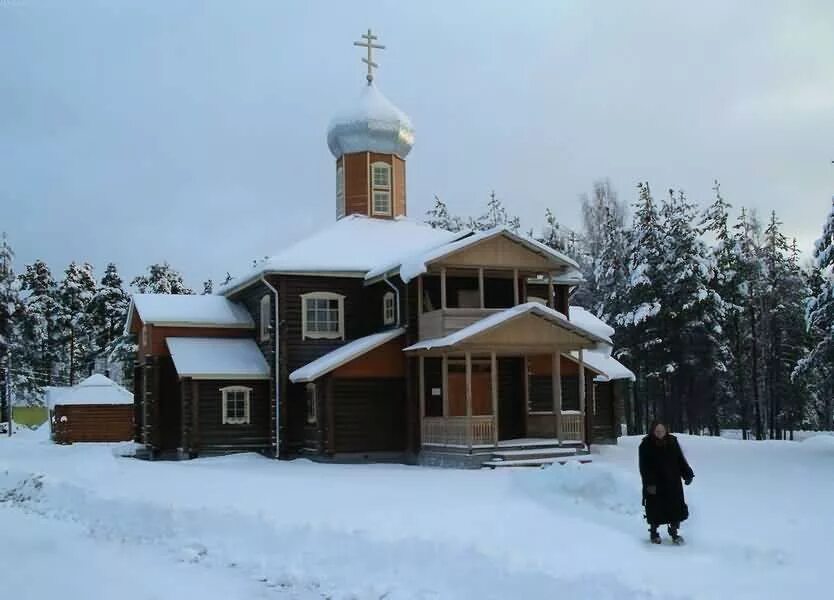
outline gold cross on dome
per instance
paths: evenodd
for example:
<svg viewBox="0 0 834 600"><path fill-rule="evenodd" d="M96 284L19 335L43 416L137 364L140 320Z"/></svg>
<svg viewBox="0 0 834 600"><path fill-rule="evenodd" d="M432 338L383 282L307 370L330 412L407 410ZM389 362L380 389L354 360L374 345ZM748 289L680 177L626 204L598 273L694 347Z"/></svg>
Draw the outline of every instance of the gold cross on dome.
<svg viewBox="0 0 834 600"><path fill-rule="evenodd" d="M373 69L378 68L378 64L374 62L372 53L373 49L385 49L384 45L376 44L372 43L379 38L373 34L371 29L368 29L367 33L360 36L365 41L359 41L352 43L356 46L367 48L367 58L362 58L362 62L366 63L367 67L367 73L366 78L369 85L373 82Z"/></svg>

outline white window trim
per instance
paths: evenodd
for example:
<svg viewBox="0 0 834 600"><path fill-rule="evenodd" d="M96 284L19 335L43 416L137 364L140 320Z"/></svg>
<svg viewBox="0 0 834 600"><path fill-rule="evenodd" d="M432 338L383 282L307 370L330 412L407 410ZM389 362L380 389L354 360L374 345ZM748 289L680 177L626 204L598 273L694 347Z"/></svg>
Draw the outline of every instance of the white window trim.
<svg viewBox="0 0 834 600"><path fill-rule="evenodd" d="M271 318L270 314L271 308L271 303L270 296L267 294L262 297L260 301L260 341L269 341L270 337L270 332Z"/></svg>
<svg viewBox="0 0 834 600"><path fill-rule="evenodd" d="M345 191L344 166L340 165L337 168L337 187L336 191L337 201L337 218L344 217L346 212Z"/></svg>
<svg viewBox="0 0 834 600"><path fill-rule="evenodd" d="M243 386L227 386L220 389L222 396L222 403L221 410L222 424L237 425L244 425L250 423L250 402L251 388ZM227 407L228 395L232 392L244 392L244 417L241 419L227 417Z"/></svg>
<svg viewBox="0 0 834 600"><path fill-rule="evenodd" d="M371 198L370 196L372 214L377 215L391 216L393 212L392 180L393 174L392 165L380 161L370 164L370 171L369 175L371 184ZM383 192L387 194L388 198L388 211L376 211L375 192ZM374 169L382 167L388 172L388 185L376 185L374 179Z"/></svg>
<svg viewBox="0 0 834 600"><path fill-rule="evenodd" d="M310 292L301 295L302 327L302 339L344 339L344 300L345 296L334 292ZM306 299L323 299L332 300L334 299L338 301L338 331L334 332L328 332L308 331L307 324L307 316Z"/></svg>
<svg viewBox="0 0 834 600"><path fill-rule="evenodd" d="M392 291L387 291L383 297L383 323L386 325L394 324L396 319L396 308L394 294Z"/></svg>
<svg viewBox="0 0 834 600"><path fill-rule="evenodd" d="M317 405L317 391L315 383L308 383L306 387L307 417L307 424L314 424L318 422L317 415L318 406ZM312 391L312 399L310 396Z"/></svg>

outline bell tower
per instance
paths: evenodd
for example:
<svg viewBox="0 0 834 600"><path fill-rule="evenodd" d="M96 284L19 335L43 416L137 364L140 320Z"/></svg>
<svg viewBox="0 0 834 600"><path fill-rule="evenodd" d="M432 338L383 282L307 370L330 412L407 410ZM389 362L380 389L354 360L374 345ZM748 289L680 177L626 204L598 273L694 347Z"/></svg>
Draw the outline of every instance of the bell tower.
<svg viewBox="0 0 834 600"><path fill-rule="evenodd" d="M386 47L374 42L379 38L369 29L355 45L366 49L368 55L361 60L367 65L366 83L353 106L336 116L329 126L327 138L329 148L336 160L336 188L337 218L352 214L360 214L376 218L390 219L406 215L406 178L405 159L413 146L414 134L410 119L381 93L374 83L374 69L378 67L373 58L373 50L381 50Z"/></svg>

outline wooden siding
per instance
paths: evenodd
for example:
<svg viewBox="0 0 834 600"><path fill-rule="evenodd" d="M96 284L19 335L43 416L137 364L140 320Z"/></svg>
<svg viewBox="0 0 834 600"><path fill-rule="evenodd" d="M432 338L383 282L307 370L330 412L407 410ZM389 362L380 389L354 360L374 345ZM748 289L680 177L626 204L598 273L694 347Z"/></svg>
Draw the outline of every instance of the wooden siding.
<svg viewBox="0 0 834 600"><path fill-rule="evenodd" d="M615 382L595 383L595 401L587 402L588 408L592 413L592 433L591 438L594 443L616 443L620 430L619 426L622 418L620 407L620 392L621 382Z"/></svg>
<svg viewBox="0 0 834 600"><path fill-rule="evenodd" d="M345 186L345 215L360 214L372 216L379 218L390 218L406 214L405 162L402 158L389 154L383 154L364 152L343 155ZM392 166L392 186L391 190L392 208L392 215L371 215L372 207L370 199L370 166L376 162L382 162Z"/></svg>
<svg viewBox="0 0 834 600"><path fill-rule="evenodd" d="M397 156L393 156L393 175L394 179L393 200L394 216L407 216L406 187L406 176L405 161Z"/></svg>
<svg viewBox="0 0 834 600"><path fill-rule="evenodd" d="M403 351L403 339L401 337L387 343L336 369L332 373L333 377L340 378L389 378L406 377L406 360Z"/></svg>
<svg viewBox="0 0 834 600"><path fill-rule="evenodd" d="M182 447L192 454L210 454L251 451L268 452L271 448L271 404L269 396L269 384L265 381L201 380L184 380L182 387L183 402L180 417L183 423L181 434L183 436ZM231 425L222 423L222 387L242 385L251 389L250 396L250 424ZM195 412L194 401L195 390L198 400Z"/></svg>
<svg viewBox="0 0 834 600"><path fill-rule="evenodd" d="M546 272L554 268L553 261L503 236L499 235L454 252L432 263L433 265L486 267L495 268L517 268L529 271L535 271Z"/></svg>
<svg viewBox="0 0 834 600"><path fill-rule="evenodd" d="M551 412L553 407L552 390L552 379L550 375L538 376L530 376L530 412ZM562 376L562 411L579 410L578 375L566 375L563 371ZM591 386L593 382L593 374L586 374L586 411L591 409Z"/></svg>
<svg viewBox="0 0 834 600"><path fill-rule="evenodd" d="M196 327L174 327L149 325L149 343L147 347L141 345L141 334L140 339L139 355L166 356L170 355L166 342L167 337L205 337L232 338L251 337L255 334L252 329Z"/></svg>
<svg viewBox="0 0 834 600"><path fill-rule="evenodd" d="M523 358L510 357L512 358L498 358L498 394L499 414L498 419L499 439L511 439L526 436L526 426L525 417L527 410L524 401L524 383Z"/></svg>
<svg viewBox="0 0 834 600"><path fill-rule="evenodd" d="M54 428L54 439L57 443L68 444L76 442L111 442L128 441L134 439L134 405L57 405L54 410L55 423Z"/></svg>
<svg viewBox="0 0 834 600"><path fill-rule="evenodd" d="M552 355L546 354L544 355L532 355L528 357L528 369L531 375L540 376L551 376L552 364ZM562 376L574 376L578 375L578 364L571 359L561 356L560 359Z"/></svg>
<svg viewBox="0 0 834 600"><path fill-rule="evenodd" d="M337 453L390 452L401 452L407 448L406 429L405 389L405 379L337 379L332 379L333 433L334 447L328 450Z"/></svg>

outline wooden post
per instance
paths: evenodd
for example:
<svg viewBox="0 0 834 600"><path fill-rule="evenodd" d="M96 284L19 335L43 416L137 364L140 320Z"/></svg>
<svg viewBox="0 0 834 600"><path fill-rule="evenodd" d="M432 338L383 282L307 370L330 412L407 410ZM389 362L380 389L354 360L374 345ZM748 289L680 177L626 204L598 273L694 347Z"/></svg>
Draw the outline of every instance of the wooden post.
<svg viewBox="0 0 834 600"><path fill-rule="evenodd" d="M479 267L478 270L479 292L479 300L481 309L485 308L485 300L484 277L484 271L483 267Z"/></svg>
<svg viewBox="0 0 834 600"><path fill-rule="evenodd" d="M449 415L448 379L448 356L443 353L442 360L442 405L443 417L448 417Z"/></svg>
<svg viewBox="0 0 834 600"><path fill-rule="evenodd" d="M579 363L578 367L579 385L578 393L579 399L579 409L583 416L584 416L586 408L586 390L585 379L584 356L584 352L581 348L578 353Z"/></svg>
<svg viewBox="0 0 834 600"><path fill-rule="evenodd" d="M514 305L519 305L519 271L516 267L513 271L513 285L514 301Z"/></svg>
<svg viewBox="0 0 834 600"><path fill-rule="evenodd" d="M551 370L552 380L552 398L553 404L552 408L554 419L555 432L560 443L562 440L562 421L561 417L562 401L561 363L561 356L557 348L553 350L552 357L552 366Z"/></svg>
<svg viewBox="0 0 834 600"><path fill-rule="evenodd" d="M191 417L192 421L191 442L191 452L194 456L198 455L200 447L199 411L199 404L200 400L199 391L199 383L197 380L191 379L192 389L192 398Z"/></svg>
<svg viewBox="0 0 834 600"><path fill-rule="evenodd" d="M471 374L471 352L465 352L465 371L466 393L466 405L467 427L467 441L470 448L472 447L472 397Z"/></svg>
<svg viewBox="0 0 834 600"><path fill-rule="evenodd" d="M499 441L498 430L498 385L497 362L496 354L493 350L490 355L491 377L491 396L492 404L494 439L494 443L497 447Z"/></svg>
<svg viewBox="0 0 834 600"><path fill-rule="evenodd" d="M425 371L424 356L418 356L418 382L419 404L419 426L420 444L422 447L423 433L423 423L425 415L425 379L424 375Z"/></svg>
<svg viewBox="0 0 834 600"><path fill-rule="evenodd" d="M555 301L554 288L552 278L552 276L549 276L548 283L548 304L550 308L556 309Z"/></svg>
<svg viewBox="0 0 834 600"><path fill-rule="evenodd" d="M447 309L446 287L447 289L446 274L446 269L444 266L441 270L441 309Z"/></svg>
<svg viewBox="0 0 834 600"><path fill-rule="evenodd" d="M421 274L417 279L417 308L418 320L423 311L423 280Z"/></svg>

